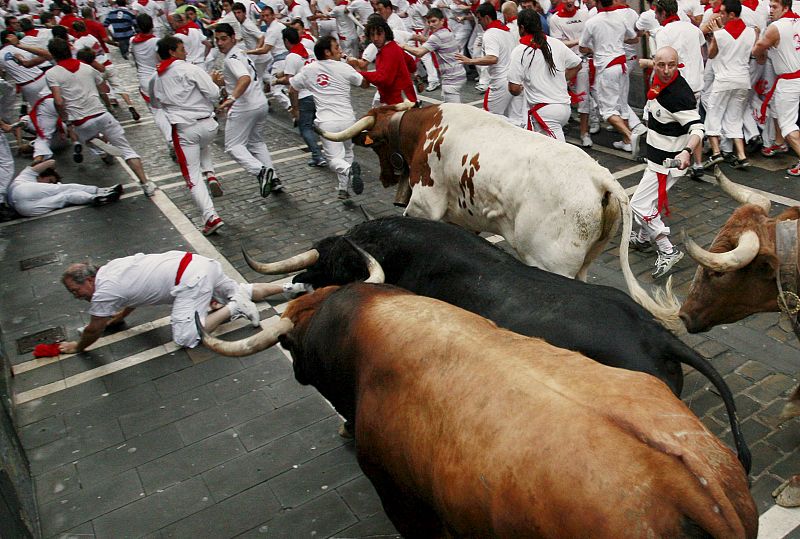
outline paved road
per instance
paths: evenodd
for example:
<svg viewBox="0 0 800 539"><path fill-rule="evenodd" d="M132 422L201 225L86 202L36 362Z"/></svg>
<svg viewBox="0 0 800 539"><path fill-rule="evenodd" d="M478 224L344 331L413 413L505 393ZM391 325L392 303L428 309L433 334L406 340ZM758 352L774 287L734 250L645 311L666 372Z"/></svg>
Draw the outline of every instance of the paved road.
<svg viewBox="0 0 800 539"><path fill-rule="evenodd" d="M205 239L196 229L201 223L175 164L170 160L149 116L134 124L123 109L118 116L161 191L152 201L144 198L121 162L109 167L90 157L81 165L72 164L67 151L56 156L66 179L105 186L127 183L124 198L114 206L70 208L39 218L0 224L0 330L14 370L15 419L32 468L45 536L151 537L338 537L395 536L374 492L355 462L353 447L335 434L339 418L314 390L295 383L287 357L278 348L241 359L219 357L203 349L183 350L171 344L167 307L136 310L123 330L107 336L89 352L43 362L17 350L18 340L51 328L62 328L70 340L88 320L84 307L64 290L58 280L66 263L87 258L99 263L138 252L189 249L223 261L229 274L251 281L265 278L246 267L239 248L243 241L263 260L279 259L305 249L321 237L342 232L362 220L361 205L375 215L393 215L392 194L377 183L377 160L371 151L356 150L368 181L364 194L344 203L337 200L333 173L305 165L308 157L285 112L273 112L266 137L287 191L262 200L255 183L223 152L221 135L213 153L226 195L214 202L227 225L216 235ZM763 314L684 339L719 369L735 394L746 437L754 453L753 492L762 515L762 537L800 537L800 510L784 511L774 507L770 491L800 468L800 425L797 419L780 426L775 418L788 392L795 385L800 346L777 314ZM736 206L713 183L684 180L670 192L673 230L686 229L705 246ZM792 162L756 159L748 172L728 171L734 179L767 192L775 202L773 213L784 205L800 205L800 182L781 173ZM730 444L726 416L719 398L697 372L687 374L683 399L708 427ZM610 147L611 134L602 132L590 154L613 172L627 189L636 185L643 167ZM590 281L624 288L614 241L590 270ZM696 266L687 257L674 274L677 293L684 298ZM648 286L653 259L632 252L633 272ZM121 75L136 95L132 67L119 59ZM262 305L265 320L277 315L284 306L281 300ZM354 98L359 112L367 109L373 93L359 90ZM19 262L49 254L34 268L22 270ZM230 338L250 332L235 323L226 327ZM469 86L464 100L479 104L481 96Z"/></svg>

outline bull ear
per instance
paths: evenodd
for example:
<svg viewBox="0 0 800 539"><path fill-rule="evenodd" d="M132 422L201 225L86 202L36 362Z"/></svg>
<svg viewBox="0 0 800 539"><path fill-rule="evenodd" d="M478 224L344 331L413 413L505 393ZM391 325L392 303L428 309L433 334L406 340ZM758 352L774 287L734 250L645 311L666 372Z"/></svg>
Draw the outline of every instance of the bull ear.
<svg viewBox="0 0 800 539"><path fill-rule="evenodd" d="M368 147L374 144L373 140L366 131L358 134L352 139L354 144L361 146Z"/></svg>
<svg viewBox="0 0 800 539"><path fill-rule="evenodd" d="M758 277L767 280L775 280L779 266L779 263L777 257L771 254L762 254L757 256L752 265L753 269Z"/></svg>

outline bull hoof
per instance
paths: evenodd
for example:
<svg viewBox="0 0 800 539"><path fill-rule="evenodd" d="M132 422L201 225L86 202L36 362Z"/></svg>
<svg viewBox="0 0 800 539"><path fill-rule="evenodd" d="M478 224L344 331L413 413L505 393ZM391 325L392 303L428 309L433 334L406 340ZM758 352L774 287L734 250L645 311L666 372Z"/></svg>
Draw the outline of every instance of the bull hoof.
<svg viewBox="0 0 800 539"><path fill-rule="evenodd" d="M347 439L353 439L354 435L351 422L345 422L340 425L338 429L338 433L340 437Z"/></svg>
<svg viewBox="0 0 800 539"><path fill-rule="evenodd" d="M783 507L800 507L800 475L796 475L785 482L772 492L772 496L776 498L776 503Z"/></svg>

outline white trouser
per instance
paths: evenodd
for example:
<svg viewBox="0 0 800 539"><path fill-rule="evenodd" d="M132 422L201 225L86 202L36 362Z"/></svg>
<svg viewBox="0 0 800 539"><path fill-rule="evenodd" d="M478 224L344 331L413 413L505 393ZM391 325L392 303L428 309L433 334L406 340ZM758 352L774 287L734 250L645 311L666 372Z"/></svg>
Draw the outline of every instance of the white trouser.
<svg viewBox="0 0 800 539"><path fill-rule="evenodd" d="M482 48L483 30L480 25L475 25L474 29L470 38L471 43L471 49L472 57L475 58L482 56ZM476 66L479 76L478 84L484 86L488 86L489 82L489 74L487 66Z"/></svg>
<svg viewBox="0 0 800 539"><path fill-rule="evenodd" d="M204 222L216 217L217 215L207 188L202 176L202 172L214 169L211 163L211 145L217 133L218 123L212 118L207 118L190 125L184 124L175 127L173 131L173 143L181 170L194 202L202 214Z"/></svg>
<svg viewBox="0 0 800 539"><path fill-rule="evenodd" d="M81 143L85 143L95 137L102 133L107 143L115 147L121 151L123 159L127 160L141 157L132 148L126 138L122 127L116 119L108 112L105 112L100 115L85 122L80 125L73 125L73 129Z"/></svg>
<svg viewBox="0 0 800 539"><path fill-rule="evenodd" d="M584 59L576 76L572 91L581 98L577 105L577 111L580 113L587 114L591 112L590 80L589 65L588 60Z"/></svg>
<svg viewBox="0 0 800 539"><path fill-rule="evenodd" d="M770 103L773 108L776 117L782 134L785 137L794 131L798 130L797 120L798 118L798 106L800 106L800 79L784 79L778 81Z"/></svg>
<svg viewBox="0 0 800 539"><path fill-rule="evenodd" d="M271 97L275 99L283 108L288 110L291 106L291 102L287 95L283 91L283 85L275 84L271 84ZM285 59L281 60L276 60L273 64L271 70L271 75L273 76L278 73L282 73L285 65Z"/></svg>
<svg viewBox="0 0 800 539"><path fill-rule="evenodd" d="M264 81L268 80L269 72L271 65L271 61L270 55L255 55L250 57L258 59L259 61L254 61L253 63L258 79L256 82L259 85L263 92L263 85Z"/></svg>
<svg viewBox="0 0 800 539"><path fill-rule="evenodd" d="M456 84L449 84L445 82L442 82L441 87L441 93L443 102L448 103L461 103L461 96L460 92L462 87L464 83L460 82Z"/></svg>
<svg viewBox="0 0 800 539"><path fill-rule="evenodd" d="M173 339L178 345L191 348L199 345L200 337L195 326L195 312L199 315L203 324L208 314L208 307L212 299L220 303L227 304L240 287L247 288L252 297L252 285L240 285L224 274L220 265L217 261L195 255L184 271L179 284L171 289L171 295L175 298L172 306L171 321Z"/></svg>
<svg viewBox="0 0 800 539"><path fill-rule="evenodd" d="M321 20L317 21L318 33L320 38L326 36L330 35L335 37L338 36L338 27L335 19L329 19L327 20Z"/></svg>
<svg viewBox="0 0 800 539"><path fill-rule="evenodd" d="M514 125L524 129L527 125L527 102L523 91L519 96L512 96L508 109L508 114L507 116L510 122Z"/></svg>
<svg viewBox="0 0 800 539"><path fill-rule="evenodd" d="M258 175L262 167L273 168L273 164L269 150L263 140L263 136L267 126L267 110L265 106L257 109L229 112L225 128L225 150L251 175Z"/></svg>
<svg viewBox="0 0 800 539"><path fill-rule="evenodd" d="M679 177L686 173L677 169L667 169L648 161L648 165L630 201L630 205L635 219L652 241L660 235L670 235L670 229L664 223L658 208L658 183L657 170L666 173L666 189L669 190Z"/></svg>
<svg viewBox="0 0 800 539"><path fill-rule="evenodd" d="M473 27L471 21L458 22L454 19L448 19L449 27L454 34L454 38L458 46L458 52L463 54L470 40L473 33Z"/></svg>
<svg viewBox="0 0 800 539"><path fill-rule="evenodd" d="M14 161L8 141L5 135L0 132L0 203L6 202L6 193L8 188L14 177Z"/></svg>
<svg viewBox="0 0 800 539"><path fill-rule="evenodd" d="M343 142L334 142L321 137L322 148L330 169L336 173L338 181L338 190L348 190L350 181L349 175L350 169L354 160L353 145L352 141L349 139ZM320 129L330 132L339 132L351 126L355 123L355 118L336 121L318 122L317 124Z"/></svg>
<svg viewBox="0 0 800 539"><path fill-rule="evenodd" d="M621 65L615 65L597 72L595 83L595 89L599 111L603 121L615 115L620 116L624 115L623 105L627 106L627 103L622 101L622 93L624 80L627 76L622 70Z"/></svg>
<svg viewBox="0 0 800 539"><path fill-rule="evenodd" d="M487 111L500 116L508 117L509 108L513 97L509 91L507 79L502 79L498 81L493 81L484 93L483 109Z"/></svg>
<svg viewBox="0 0 800 539"><path fill-rule="evenodd" d="M41 156L48 160L53 154L51 144L58 131L58 123L59 117L55 107L53 98L49 98L39 103L34 111L33 107L30 111L31 122L37 136L33 144L34 151L33 158ZM33 121L34 116L36 121Z"/></svg>
<svg viewBox="0 0 800 539"><path fill-rule="evenodd" d="M71 205L81 205L90 203L99 189L95 186L76 184L53 184L33 182L24 182L12 187L10 201L17 213L26 217L35 217Z"/></svg>
<svg viewBox="0 0 800 539"><path fill-rule="evenodd" d="M149 79L144 81L140 79L139 93L153 116L155 125L159 129L168 145L172 146L172 140L171 125L163 109L153 107L146 89L148 84Z"/></svg>
<svg viewBox="0 0 800 539"><path fill-rule="evenodd" d="M543 128L534 115L534 113L530 113L529 124L532 130L547 136L549 136L565 143L565 136L563 131L563 127L570 119L571 109L569 104L547 104L540 108L535 112L546 125L547 129Z"/></svg>
<svg viewBox="0 0 800 539"><path fill-rule="evenodd" d="M359 49L359 42L357 34L352 36L343 34L339 34L339 40L342 51L346 56L351 57L357 58L360 56Z"/></svg>
<svg viewBox="0 0 800 539"><path fill-rule="evenodd" d="M629 103L630 77L635 67L638 67L638 56L634 56L626 61L627 74L626 72L622 80L622 92L620 101L620 105L622 112L621 117L627 121L630 129L632 129L642 122L641 121L632 109Z"/></svg>
<svg viewBox="0 0 800 539"><path fill-rule="evenodd" d="M743 139L743 126L744 116L747 104L749 89L730 89L726 90L711 91L708 97L708 105L704 123L707 136L722 136L733 139Z"/></svg>
<svg viewBox="0 0 800 539"><path fill-rule="evenodd" d="M23 99L31 106L37 102L40 96L41 92L46 86L46 78L43 76L37 80L28 83L21 86L20 89Z"/></svg>

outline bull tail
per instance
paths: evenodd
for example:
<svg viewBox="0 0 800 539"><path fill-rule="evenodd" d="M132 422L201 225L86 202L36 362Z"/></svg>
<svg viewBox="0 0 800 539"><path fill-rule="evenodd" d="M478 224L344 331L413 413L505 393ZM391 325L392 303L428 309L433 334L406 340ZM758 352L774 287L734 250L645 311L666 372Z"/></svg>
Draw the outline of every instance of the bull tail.
<svg viewBox="0 0 800 539"><path fill-rule="evenodd" d="M726 409L738 458L748 475L751 468L751 453L743 435L737 413L733 395L728 385L713 365L680 341L676 340L672 346L671 351L674 355L670 358L692 367L709 380L719 393Z"/></svg>
<svg viewBox="0 0 800 539"><path fill-rule="evenodd" d="M620 263L626 285L632 298L649 312L664 326L673 333L683 332L685 328L679 317L680 303L672 291L671 276L668 280L664 290L658 289L653 298L641 286L632 271L629 262L629 240L632 229L632 212L628 197L621 185L615 179L610 179L606 187L613 198L617 201L618 211L622 216L623 225L620 241Z"/></svg>

